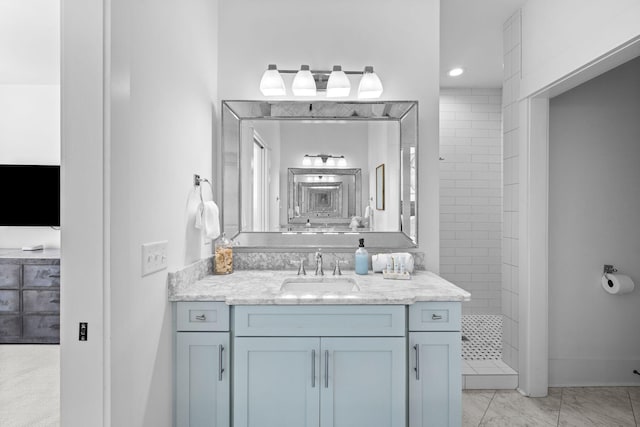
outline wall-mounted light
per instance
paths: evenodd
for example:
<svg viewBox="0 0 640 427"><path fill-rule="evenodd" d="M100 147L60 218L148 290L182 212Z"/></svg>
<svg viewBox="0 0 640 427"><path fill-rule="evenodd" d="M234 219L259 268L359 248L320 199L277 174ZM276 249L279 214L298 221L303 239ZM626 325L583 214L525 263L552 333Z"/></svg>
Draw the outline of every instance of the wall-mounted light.
<svg viewBox="0 0 640 427"><path fill-rule="evenodd" d="M317 96L317 92L325 92L327 97L346 97L350 95L351 86L348 75L362 75L358 88L357 98L367 99L378 98L384 90L380 79L374 71L373 66L366 66L363 71L344 71L340 65L334 65L332 71L324 70L310 70L309 65L302 65L299 70L278 70L276 64L270 64L263 75L259 88L264 96L285 96L287 92L281 74L295 74L292 85L293 96Z"/></svg>
<svg viewBox="0 0 640 427"><path fill-rule="evenodd" d="M347 163L346 159L343 154L339 156L328 154L321 154L313 155L305 154L303 158L302 164L305 166L312 166L312 162L314 166L324 166L331 167L335 166L342 167L346 167Z"/></svg>

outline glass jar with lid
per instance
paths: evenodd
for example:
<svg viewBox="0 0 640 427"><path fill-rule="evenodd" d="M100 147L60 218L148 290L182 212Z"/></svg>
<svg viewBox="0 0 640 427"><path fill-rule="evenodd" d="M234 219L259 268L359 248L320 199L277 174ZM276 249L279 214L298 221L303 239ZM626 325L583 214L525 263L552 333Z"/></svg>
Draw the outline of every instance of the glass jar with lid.
<svg viewBox="0 0 640 427"><path fill-rule="evenodd" d="M229 274L233 273L233 242L227 238L224 232L215 242L214 263L214 274Z"/></svg>

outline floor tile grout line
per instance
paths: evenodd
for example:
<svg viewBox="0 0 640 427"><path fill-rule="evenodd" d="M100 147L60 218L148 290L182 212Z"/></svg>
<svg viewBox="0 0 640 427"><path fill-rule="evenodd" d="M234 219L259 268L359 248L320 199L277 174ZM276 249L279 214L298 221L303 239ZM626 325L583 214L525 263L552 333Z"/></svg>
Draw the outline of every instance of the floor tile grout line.
<svg viewBox="0 0 640 427"><path fill-rule="evenodd" d="M484 411L480 421L478 425L478 427L481 427L482 423L491 404L497 392L498 391L494 390L491 398L487 406Z"/></svg>
<svg viewBox="0 0 640 427"><path fill-rule="evenodd" d="M631 398L631 394L628 390L626 391L629 399L629 401L631 408L632 414L634 418L634 421L636 425L636 427L638 427L638 418L636 417L632 399Z"/></svg>
<svg viewBox="0 0 640 427"><path fill-rule="evenodd" d="M562 408L564 395L564 388L561 388L560 391L560 404L558 412L557 421L557 427L559 427Z"/></svg>

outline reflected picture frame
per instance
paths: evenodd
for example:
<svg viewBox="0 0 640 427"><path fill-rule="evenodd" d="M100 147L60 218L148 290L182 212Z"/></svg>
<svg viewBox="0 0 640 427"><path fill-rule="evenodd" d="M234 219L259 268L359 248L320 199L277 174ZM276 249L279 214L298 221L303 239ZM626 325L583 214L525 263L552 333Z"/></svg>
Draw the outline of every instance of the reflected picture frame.
<svg viewBox="0 0 640 427"><path fill-rule="evenodd" d="M385 210L385 165L381 163L376 169L376 210Z"/></svg>

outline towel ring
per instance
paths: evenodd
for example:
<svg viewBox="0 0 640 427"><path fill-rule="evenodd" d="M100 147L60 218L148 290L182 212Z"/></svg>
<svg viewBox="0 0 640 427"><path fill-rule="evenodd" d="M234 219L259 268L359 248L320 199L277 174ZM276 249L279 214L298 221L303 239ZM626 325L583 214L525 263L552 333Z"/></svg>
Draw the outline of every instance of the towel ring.
<svg viewBox="0 0 640 427"><path fill-rule="evenodd" d="M204 182L209 184L211 191L212 197L213 199L213 188L212 184L209 180L205 178L200 178L199 174L194 174L194 186L200 187L199 188L199 193L201 202L204 202L202 194L202 188L201 183Z"/></svg>

